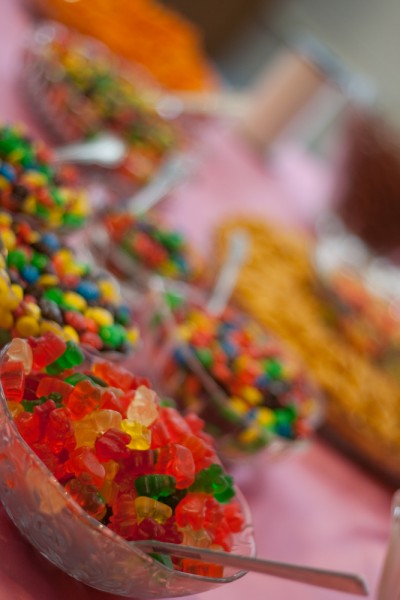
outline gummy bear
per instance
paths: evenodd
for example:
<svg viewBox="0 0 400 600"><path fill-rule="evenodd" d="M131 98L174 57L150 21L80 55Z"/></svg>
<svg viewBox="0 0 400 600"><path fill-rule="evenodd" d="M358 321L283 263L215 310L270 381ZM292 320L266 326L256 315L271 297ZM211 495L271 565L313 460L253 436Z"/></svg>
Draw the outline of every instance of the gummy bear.
<svg viewBox="0 0 400 600"><path fill-rule="evenodd" d="M103 518L106 512L106 507L103 499L95 487L86 483L82 483L79 479L74 478L66 483L65 488L78 504L91 516L99 520Z"/></svg>
<svg viewBox="0 0 400 600"><path fill-rule="evenodd" d="M163 447L158 450L157 472L168 474L174 477L176 481L176 489L183 489L188 487L193 484L195 477L195 465L193 456L189 449L184 446L177 444L171 444L168 446Z"/></svg>

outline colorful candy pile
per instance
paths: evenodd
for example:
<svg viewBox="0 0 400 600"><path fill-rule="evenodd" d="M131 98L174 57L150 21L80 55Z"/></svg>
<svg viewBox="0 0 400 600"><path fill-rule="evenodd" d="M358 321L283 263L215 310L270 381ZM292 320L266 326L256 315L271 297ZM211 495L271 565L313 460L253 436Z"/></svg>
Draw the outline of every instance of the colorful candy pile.
<svg viewBox="0 0 400 600"><path fill-rule="evenodd" d="M169 229L153 217L138 217L125 213L111 214L106 216L104 222L110 237L116 246L132 259L132 267L135 265L163 276L179 280L192 281L199 279L202 273L202 267L201 260L190 247L180 232Z"/></svg>
<svg viewBox="0 0 400 600"><path fill-rule="evenodd" d="M147 381L135 376L125 369L105 361L94 363L89 370L77 370L84 358L78 346L49 333L41 338L28 340L14 339L8 348L1 367L1 382L10 412L22 437L79 505L92 516L129 541L149 539L213 548L232 549L234 535L243 529L244 519L235 495L232 478L225 474L217 459L211 438L203 432L203 421L193 414L183 417L172 407L161 403ZM183 571L211 577L222 577L222 567L202 563L189 559L177 560L170 566Z"/></svg>
<svg viewBox="0 0 400 600"><path fill-rule="evenodd" d="M204 418L212 434L225 445L224 452L233 454L254 452L267 445L277 437L291 441L307 436L320 417L321 408L317 392L298 364L275 338L266 334L257 324L232 308L228 308L219 316L212 315L199 305L184 302L175 294L170 294L169 299L176 324L175 336L178 342L174 344L162 376L167 389L183 407L192 410Z"/></svg>
<svg viewBox="0 0 400 600"><path fill-rule="evenodd" d="M36 96L36 106L42 104L46 118L52 124L59 136L68 141L90 137L104 130L110 130L120 136L127 144L128 152L119 169L120 173L140 182L146 181L151 177L170 151L178 146L179 138L177 127L163 119L156 111L148 95L159 97L159 93L150 87L149 81L128 66L122 67L119 61L105 48L91 40L61 27L52 29L53 38L35 48L29 56L27 80Z"/></svg>
<svg viewBox="0 0 400 600"><path fill-rule="evenodd" d="M342 271L332 275L329 280L319 280L318 290L322 301L321 310L327 324L344 337L355 349L366 357L399 377L400 375L398 367L400 355L400 315L396 314L395 307L374 295L367 288L364 282L353 274Z"/></svg>
<svg viewBox="0 0 400 600"><path fill-rule="evenodd" d="M311 374L326 394L326 426L341 444L392 481L400 484L400 389L397 381L368 360L321 318L321 302L315 293L315 274L311 258L313 249L310 238L296 231L289 231L252 219L234 218L226 222L219 230L216 254L223 261L231 233L239 228L245 230L251 241L249 259L240 274L234 296L236 301L245 311L269 330L287 342L308 367Z"/></svg>
<svg viewBox="0 0 400 600"><path fill-rule="evenodd" d="M19 220L4 212L0 212L0 240L6 255L4 260L11 286L6 275L0 280L2 293L0 303L0 340L2 345L15 336L20 337L37 336L47 331L52 331L67 339L81 343L98 351L115 351L126 353L137 340L137 329L133 326L131 311L121 303L118 288L106 272L98 272L88 265L77 261L72 251L62 244L54 233L39 234L23 219Z"/></svg>
<svg viewBox="0 0 400 600"><path fill-rule="evenodd" d="M43 143L28 136L23 129L16 126L1 126L0 131L0 205L4 208L36 218L42 226L52 229L67 228L76 228L83 225L88 215L89 206L87 197L83 190L76 187L76 174L70 167L54 167L51 162L51 153Z"/></svg>
<svg viewBox="0 0 400 600"><path fill-rule="evenodd" d="M107 0L80 0L79 3L66 0L36 0L36 3L46 15L64 23L68 26L103 41L110 49L126 58L142 65L167 89L180 90L201 90L211 87L211 70L203 50L199 33L192 24L175 11L154 0L115 0L111 3Z"/></svg>

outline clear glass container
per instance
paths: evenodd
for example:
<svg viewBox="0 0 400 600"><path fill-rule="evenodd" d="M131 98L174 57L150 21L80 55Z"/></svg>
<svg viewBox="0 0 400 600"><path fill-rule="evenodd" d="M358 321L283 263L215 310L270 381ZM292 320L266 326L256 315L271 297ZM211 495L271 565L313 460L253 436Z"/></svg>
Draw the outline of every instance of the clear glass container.
<svg viewBox="0 0 400 600"><path fill-rule="evenodd" d="M137 312L143 340L141 350L135 357L136 364L152 381L161 394L173 397L182 411L188 410L196 413L205 420L207 429L214 436L220 456L226 460L247 460L250 456L277 457L304 446L312 433L323 421L324 405L322 394L304 374L300 364L282 344L282 357L289 369L293 369L300 377L295 381L299 386L304 384L308 399L303 405L297 407L307 428L307 435L292 439L277 435L269 430L252 422L249 428L249 415L237 415L229 406L230 395L200 362L191 348L181 338L178 332L178 325L164 295L171 293L186 298L185 302L191 306L206 306L205 294L200 290L184 284L175 283L170 285L164 281L153 280L151 290L140 300ZM274 343L281 349L280 342L254 322L251 326L269 343ZM194 376L198 382L198 387L193 394L187 393L189 379ZM255 436L251 444L241 442L248 435ZM248 319L242 312L236 311L240 318Z"/></svg>
<svg viewBox="0 0 400 600"><path fill-rule="evenodd" d="M119 213L115 212L108 212L99 216L86 231L82 242L93 262L107 269L119 280L125 289L130 288L130 294L139 289L143 291L149 289L153 277L162 277L168 280L187 281L194 282L198 285L206 285L207 280L205 264L201 256L190 246L189 242L182 237L182 246L177 250L168 248L164 244L157 241L157 235L181 235L165 225L158 215L154 214L140 216L130 216L128 212ZM119 216L128 219L132 219L132 224L120 235L117 231L114 236L112 218L118 220ZM145 249L145 255L135 253L134 246L135 240L144 236L153 249ZM158 261L152 264L152 254L161 251L164 255L162 262Z"/></svg>
<svg viewBox="0 0 400 600"><path fill-rule="evenodd" d="M89 182L101 183L108 191L107 200L110 204L131 197L167 169L168 165L187 145L187 136L173 114L170 119L159 113L157 106L159 99L165 95L163 91L146 70L115 55L104 44L93 38L77 33L58 23L49 21L39 25L26 47L23 77L23 84L29 99L29 107L46 127L49 134L57 144L65 144L95 138L97 134L108 130L123 140L126 146L126 156L112 168L102 169L95 166L85 166L84 173ZM113 76L118 83L119 88L114 90L111 83ZM65 52L65 65L60 61ZM101 85L107 86L101 91Z"/></svg>
<svg viewBox="0 0 400 600"><path fill-rule="evenodd" d="M51 562L74 578L101 591L132 598L166 598L197 594L231 582L243 576L245 572L229 568L225 569L223 578L210 578L171 570L144 553L131 542L127 541L88 515L72 498L21 437L8 409L4 393L0 388L0 498L9 516L19 530L30 543ZM250 513L243 496L237 491L246 525L241 533L236 535L233 551L248 556L255 556L255 545ZM7 347L1 353L0 368L5 358Z"/></svg>
<svg viewBox="0 0 400 600"><path fill-rule="evenodd" d="M313 262L315 281L315 290L320 303L321 318L358 353L385 373L400 381L400 270L398 266L372 252L361 239L347 230L337 217L327 216L319 229L313 256Z"/></svg>

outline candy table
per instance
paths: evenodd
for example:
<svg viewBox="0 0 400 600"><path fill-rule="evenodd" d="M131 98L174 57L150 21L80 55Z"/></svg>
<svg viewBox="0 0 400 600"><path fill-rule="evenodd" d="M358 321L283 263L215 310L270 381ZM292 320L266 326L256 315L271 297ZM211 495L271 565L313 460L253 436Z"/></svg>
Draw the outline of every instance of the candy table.
<svg viewBox="0 0 400 600"><path fill-rule="evenodd" d="M259 555L273 559L361 573L365 576L373 597L379 576L389 529L390 500L392 491L318 439L307 449L280 462L235 467L235 475L248 500L253 514ZM244 212L274 219L278 222L309 225L326 200L331 185L330 176L324 167L296 149L285 146L268 167L250 153L233 134L222 129L203 128L200 140L200 166L195 176L180 187L165 205L166 218L187 232L194 244L205 251L210 248L212 227L222 218L230 214ZM25 542L0 508L0 600L115 600L116 597L95 591L73 580L51 565ZM23 121L36 133L42 132L32 119L18 87L18 66L23 42L33 25L22 1L0 0L0 90L0 120L5 121ZM207 593L208 600L237 600L247 597L257 600L288 600L294 597L298 600L333 600L342 597L337 593L254 574L249 574L237 582Z"/></svg>

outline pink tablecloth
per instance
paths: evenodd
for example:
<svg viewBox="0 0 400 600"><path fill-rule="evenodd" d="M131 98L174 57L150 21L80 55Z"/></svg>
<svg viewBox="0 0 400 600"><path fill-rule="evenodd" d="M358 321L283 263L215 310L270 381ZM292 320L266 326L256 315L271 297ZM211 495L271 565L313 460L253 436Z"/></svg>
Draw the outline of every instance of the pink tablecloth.
<svg viewBox="0 0 400 600"><path fill-rule="evenodd" d="M256 467L242 467L236 470L236 477L246 496L253 512L259 556L341 570L350 570L364 574L372 592L375 590L384 554L389 527L389 511L391 492L332 449L317 441L305 452L283 461ZM193 241L208 250L212 228L222 217L237 212L257 214L284 222L308 224L327 199L329 180L324 170L308 157L294 149L286 148L277 162L268 168L249 153L232 134L217 130L204 132L201 137L202 165L195 177L180 188L168 203L167 215L187 232ZM0 508L0 600L112 600L111 596L97 592L69 578L47 562L23 540ZM0 0L0 120L21 120L37 132L17 83L20 55L24 37L32 27L30 19L18 0ZM247 597L253 600L334 600L340 597L337 593L248 573L241 581L208 593L208 600L238 600Z"/></svg>

